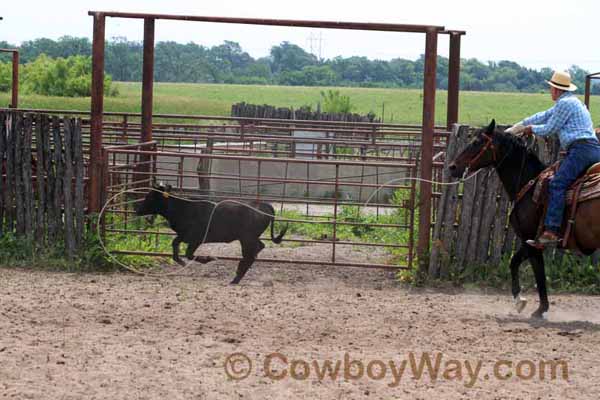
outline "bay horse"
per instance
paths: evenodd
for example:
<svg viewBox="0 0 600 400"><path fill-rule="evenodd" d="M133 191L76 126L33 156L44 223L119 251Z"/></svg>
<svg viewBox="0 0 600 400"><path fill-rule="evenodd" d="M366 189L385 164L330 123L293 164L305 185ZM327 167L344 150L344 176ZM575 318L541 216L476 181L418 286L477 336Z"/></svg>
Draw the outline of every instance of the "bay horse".
<svg viewBox="0 0 600 400"><path fill-rule="evenodd" d="M503 186L513 204L513 209L510 215L510 224L521 241L520 247L512 257L510 263L512 283L512 293L518 313L522 311L526 304L525 299L520 296L521 288L519 278L519 268L523 261L529 260L533 268L539 297L539 308L532 314L532 318L542 318L549 309L543 251L528 245L525 241L536 238L540 222L544 216L543 208L533 201L533 188L529 190L516 202L517 195L529 182L537 177L547 166L529 149L523 139L502 131L496 127L494 119L488 127L475 131L474 137L467 146L449 165L450 175L455 178L463 176L466 171L470 173L484 168L493 167L496 171ZM600 247L600 199L593 199L578 204L574 227L566 247L567 249L590 254Z"/></svg>

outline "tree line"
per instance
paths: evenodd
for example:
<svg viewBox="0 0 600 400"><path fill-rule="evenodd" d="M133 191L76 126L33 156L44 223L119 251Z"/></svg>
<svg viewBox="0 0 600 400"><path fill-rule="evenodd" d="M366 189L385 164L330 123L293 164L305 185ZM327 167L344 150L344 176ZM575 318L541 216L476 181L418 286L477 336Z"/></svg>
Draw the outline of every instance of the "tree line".
<svg viewBox="0 0 600 400"><path fill-rule="evenodd" d="M398 58L390 60L371 60L366 57L338 57L322 60L293 43L285 42L272 47L268 56L255 59L242 49L238 42L226 41L217 46L207 47L192 42L185 44L167 41L157 43L155 51L155 80L161 82L223 83L242 84L268 84L314 86L343 86L421 88L424 65L424 55L415 60ZM531 69L512 61L484 62L473 59L461 59L461 90L539 92L547 89L544 82L552 73L551 68ZM142 81L142 43L117 36L105 44L105 69L114 81ZM57 40L44 38L23 42L19 47L0 41L0 47L20 49L20 63L31 63L43 54L51 58L67 58L73 56L91 56L91 41L87 38L64 36ZM439 55L438 62L437 84L440 89L447 88L448 59ZM582 92L587 71L575 65L568 70ZM600 84L593 87L593 94L600 94ZM10 55L0 55L0 61L8 62Z"/></svg>

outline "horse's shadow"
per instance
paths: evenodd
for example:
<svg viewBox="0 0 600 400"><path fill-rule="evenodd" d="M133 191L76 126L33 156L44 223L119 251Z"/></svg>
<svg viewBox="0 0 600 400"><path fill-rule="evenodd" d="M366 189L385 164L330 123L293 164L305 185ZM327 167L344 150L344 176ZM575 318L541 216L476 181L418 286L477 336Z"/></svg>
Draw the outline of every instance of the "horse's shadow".
<svg viewBox="0 0 600 400"><path fill-rule="evenodd" d="M600 324L584 320L560 321L553 321L545 319L534 318L530 318L514 315L508 315L510 316L495 317L496 322L500 325L512 324L517 323L523 324L524 323L535 329L544 328L557 329L566 334L564 335L572 334L576 331L599 332L600 330Z"/></svg>

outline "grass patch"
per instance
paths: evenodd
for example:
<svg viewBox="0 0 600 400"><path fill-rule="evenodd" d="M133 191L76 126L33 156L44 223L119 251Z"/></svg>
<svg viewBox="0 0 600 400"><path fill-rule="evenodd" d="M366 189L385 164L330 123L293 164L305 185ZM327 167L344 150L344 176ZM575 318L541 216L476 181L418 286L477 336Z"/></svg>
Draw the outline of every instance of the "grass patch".
<svg viewBox="0 0 600 400"><path fill-rule="evenodd" d="M160 257L130 254L123 254L113 253L117 251L161 252L172 254L172 248L171 244L173 237L167 234L160 234L151 233L149 232L159 231L169 232L165 229L161 229L162 221L161 217L156 217L153 222L149 222L143 217L130 217L126 220L122 215L107 213L105 219L105 223L107 227L115 229L125 229L148 232L149 233L126 233L106 232L104 240L104 244L108 252L119 262L125 265L135 268L155 268L167 263L173 262L170 257Z"/></svg>
<svg viewBox="0 0 600 400"><path fill-rule="evenodd" d="M364 213L360 206L341 205L338 211L338 222L358 223L363 225L337 225L336 232L336 239L343 241L350 241L359 244L361 243L404 244L409 243L409 229L389 227L378 227L377 224L406 224L409 210L402 208L396 208L390 213L377 215ZM285 210L278 216L288 219L297 220L308 220L312 222L293 222L289 224L288 233L316 240L331 240L333 236L333 225L317 222L334 221L333 213L324 214L318 217L307 216L299 211ZM393 263L406 265L407 248L385 248L391 257ZM392 204L401 204L407 192L397 190L392 200Z"/></svg>
<svg viewBox="0 0 600 400"><path fill-rule="evenodd" d="M544 257L547 288L554 293L563 293L600 294L600 268L592 264L589 257L581 257L565 254L561 257L546 253ZM444 281L429 281L423 283L434 286L439 284L450 283L455 286L467 288L474 287L488 287L501 289L507 291L511 291L510 255L506 255L498 265L485 264L481 265L469 265L462 272L457 272L455 268L451 269L451 273L448 279ZM520 268L520 283L524 291L536 290L535 278L532 267L529 262L523 262ZM401 271L398 276L404 281L414 283L416 277L414 271Z"/></svg>
<svg viewBox="0 0 600 400"><path fill-rule="evenodd" d="M173 83L156 83L154 89L154 113L229 116L232 103L244 101L249 103L298 108L307 105L315 106L321 98L321 90L337 90L343 96L348 96L351 100L356 112L363 114L372 112L381 117L383 104L385 103L385 122L419 124L422 118L422 91L418 89L393 89L341 87L337 88L285 86ZM511 124L531 114L550 107L552 102L548 93L507 93L462 91L460 97L459 122L477 126L486 124L494 117L499 124ZM105 111L140 112L141 106L141 83L125 82L113 82L120 95L116 97L105 97L104 102ZM43 96L22 93L20 97L20 106L24 108L37 108L90 110L90 98L68 98ZM439 90L436 96L436 123L445 125L447 91ZM591 96L591 108L593 120L600 121L600 96ZM10 93L0 93L0 104L8 104L10 100Z"/></svg>
<svg viewBox="0 0 600 400"><path fill-rule="evenodd" d="M36 240L27 238L17 237L11 232L5 233L0 238L0 266L35 268L73 272L107 272L114 271L116 267L107 257L101 246L97 236L89 233L84 237L83 250L73 259L66 259L65 254L65 244L59 237L41 248Z"/></svg>

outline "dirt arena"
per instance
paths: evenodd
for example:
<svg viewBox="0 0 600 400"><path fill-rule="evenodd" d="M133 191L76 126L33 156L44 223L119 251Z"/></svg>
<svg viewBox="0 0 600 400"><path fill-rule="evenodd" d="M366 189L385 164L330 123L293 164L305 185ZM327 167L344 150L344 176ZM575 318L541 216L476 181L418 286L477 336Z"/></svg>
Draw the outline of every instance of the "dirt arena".
<svg viewBox="0 0 600 400"><path fill-rule="evenodd" d="M227 286L234 273L234 262L217 261L207 265L197 265L184 276L160 279L126 274L73 274L0 268L0 362L0 390L3 398L26 399L583 399L597 399L600 388L600 297L551 296L552 308L547 321L539 322L527 319L537 303L531 293L525 315L514 315L508 294L498 293L409 289L397 283L388 271L304 266L255 265L239 287ZM414 377L427 352L433 364L439 359L438 378L433 379L425 365L419 380ZM556 365L554 380L547 368L551 361L564 362Z"/></svg>

